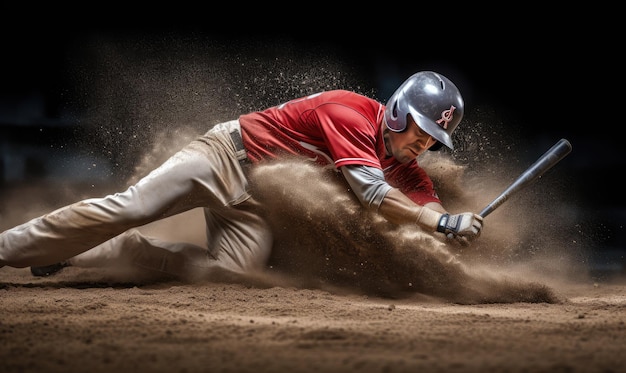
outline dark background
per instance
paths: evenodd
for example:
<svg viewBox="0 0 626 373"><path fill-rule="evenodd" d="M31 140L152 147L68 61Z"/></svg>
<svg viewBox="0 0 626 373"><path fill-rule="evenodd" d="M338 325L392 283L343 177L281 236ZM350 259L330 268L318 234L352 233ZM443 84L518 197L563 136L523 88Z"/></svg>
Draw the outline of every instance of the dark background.
<svg viewBox="0 0 626 373"><path fill-rule="evenodd" d="M403 7L398 4L381 4L377 7L338 11L330 4L311 4L294 13L275 10L268 3L266 8L247 8L234 4L226 4L218 10L179 4L173 9L156 9L136 5L132 12L121 4L96 4L91 10L4 4L1 13L7 21L1 26L0 127L0 191L45 180L46 172L35 158L46 157L46 149L63 146L82 148L90 132L81 128L82 90L77 89L68 66L83 43L104 37L122 41L163 40L175 45L177 39L204 40L264 58L281 53L280 46L283 42L287 52L304 57L312 51L342 59L353 66L360 82L374 89L381 100L387 98L399 83L415 71L432 69L451 77L462 90L467 110L484 107L495 108L501 126L508 126L517 137L514 157L521 163L531 162L560 138L567 138L573 145L574 151L553 172L566 176L571 189L571 203L585 213L580 225L597 247L597 257L593 259L598 270L624 271L626 204L620 177L626 163L626 156L621 133L624 105L621 41L614 11L601 6L552 10L512 4L509 9ZM21 151L32 155L20 160L24 172L14 173L12 168Z"/></svg>

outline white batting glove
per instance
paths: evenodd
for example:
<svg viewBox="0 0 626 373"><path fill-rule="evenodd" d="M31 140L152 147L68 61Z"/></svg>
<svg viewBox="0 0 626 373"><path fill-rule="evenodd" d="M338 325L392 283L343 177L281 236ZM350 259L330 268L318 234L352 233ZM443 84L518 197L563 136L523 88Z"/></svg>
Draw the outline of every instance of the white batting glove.
<svg viewBox="0 0 626 373"><path fill-rule="evenodd" d="M465 246L469 244L469 242L480 236L483 224L483 217L477 214L469 212L453 215L447 214L443 214L439 220L436 231L446 234L449 239L453 239Z"/></svg>

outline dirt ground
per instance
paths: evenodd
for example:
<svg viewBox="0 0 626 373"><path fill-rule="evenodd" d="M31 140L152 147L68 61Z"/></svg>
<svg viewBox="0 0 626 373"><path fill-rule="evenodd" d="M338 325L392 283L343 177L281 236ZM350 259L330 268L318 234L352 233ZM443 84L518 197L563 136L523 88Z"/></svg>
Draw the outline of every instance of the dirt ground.
<svg viewBox="0 0 626 373"><path fill-rule="evenodd" d="M0 272L0 297L2 301L0 367L1 372L104 372L123 371L148 372L486 372L623 372L626 365L626 282L599 283L583 282L555 288L560 300L554 303L493 303L465 305L424 296L396 298L369 296L364 294L287 286L264 286L236 283L183 284L178 282L132 283L110 281L100 272L68 267L54 278L34 278L27 269L2 268Z"/></svg>

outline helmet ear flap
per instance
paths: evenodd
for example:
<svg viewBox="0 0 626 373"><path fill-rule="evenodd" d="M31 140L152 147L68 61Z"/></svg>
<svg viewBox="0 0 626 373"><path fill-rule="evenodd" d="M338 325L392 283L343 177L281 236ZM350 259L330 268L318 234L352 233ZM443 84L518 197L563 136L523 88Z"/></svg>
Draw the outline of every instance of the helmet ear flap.
<svg viewBox="0 0 626 373"><path fill-rule="evenodd" d="M405 130L407 126L407 122L405 118L399 118L398 113L399 100L396 100L394 104L392 109L393 113L393 117L396 118L396 126L395 130L398 132L401 132Z"/></svg>
<svg viewBox="0 0 626 373"><path fill-rule="evenodd" d="M405 130L407 126L407 122L406 118L402 118L399 114L400 109L399 107L400 103L397 98L391 105L392 106L385 111L385 120L388 128L395 132L401 132Z"/></svg>

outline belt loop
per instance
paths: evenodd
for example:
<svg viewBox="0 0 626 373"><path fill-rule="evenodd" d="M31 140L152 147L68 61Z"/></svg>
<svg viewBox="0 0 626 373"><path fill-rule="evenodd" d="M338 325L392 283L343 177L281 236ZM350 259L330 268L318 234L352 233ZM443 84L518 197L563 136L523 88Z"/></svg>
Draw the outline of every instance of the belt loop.
<svg viewBox="0 0 626 373"><path fill-rule="evenodd" d="M239 161L242 161L247 160L247 156L246 151L244 147L242 138L239 129L233 129L230 133L231 138L235 147L236 152L236 156Z"/></svg>

